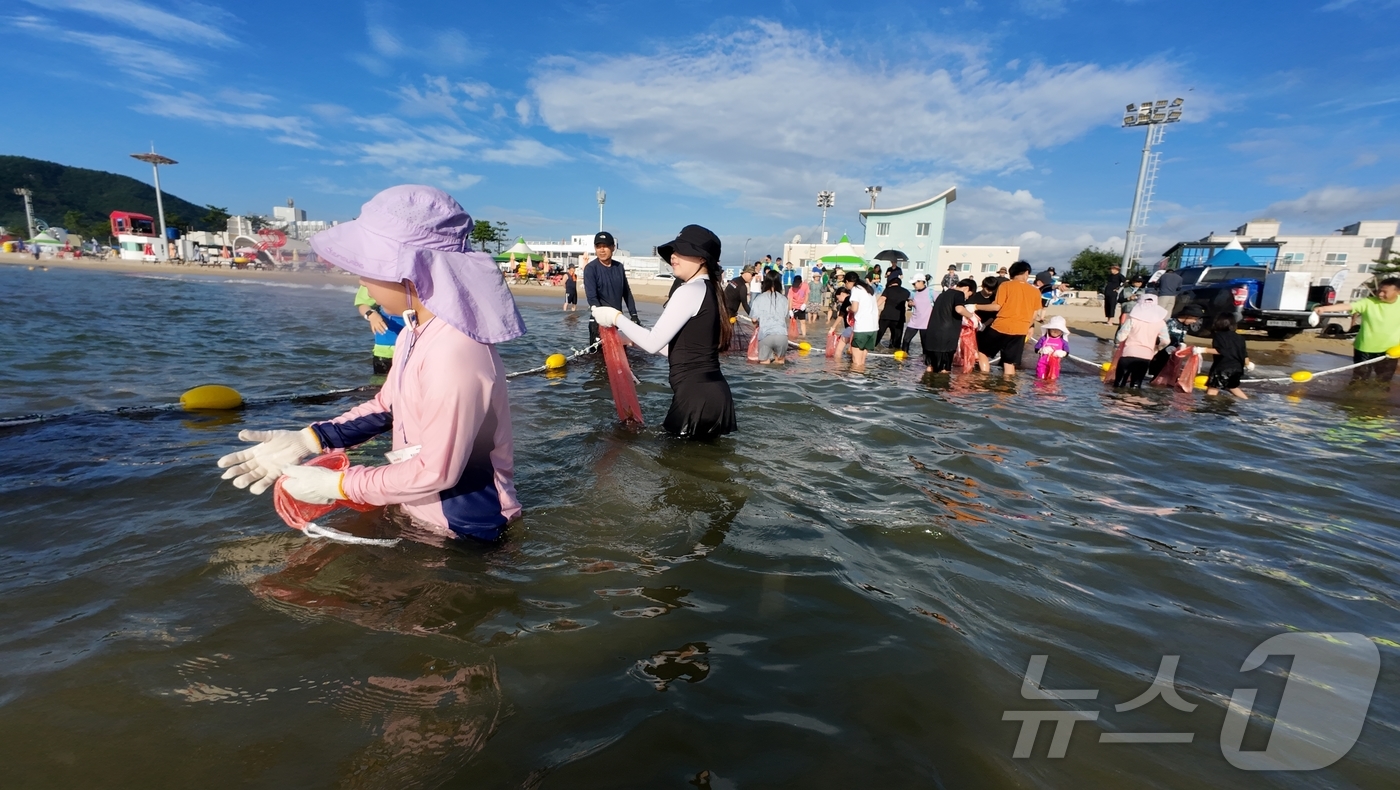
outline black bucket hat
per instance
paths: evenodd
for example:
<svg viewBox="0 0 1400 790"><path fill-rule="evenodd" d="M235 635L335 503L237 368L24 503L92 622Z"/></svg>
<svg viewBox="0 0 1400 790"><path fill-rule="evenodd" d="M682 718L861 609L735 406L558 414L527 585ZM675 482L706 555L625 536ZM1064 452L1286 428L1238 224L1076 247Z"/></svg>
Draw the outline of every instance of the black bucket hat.
<svg viewBox="0 0 1400 790"><path fill-rule="evenodd" d="M702 258L708 263L718 263L721 253L721 243L719 238L711 231L701 226L692 224L684 227L676 239L659 246L657 250L659 256L669 264L672 255L678 253L682 255Z"/></svg>

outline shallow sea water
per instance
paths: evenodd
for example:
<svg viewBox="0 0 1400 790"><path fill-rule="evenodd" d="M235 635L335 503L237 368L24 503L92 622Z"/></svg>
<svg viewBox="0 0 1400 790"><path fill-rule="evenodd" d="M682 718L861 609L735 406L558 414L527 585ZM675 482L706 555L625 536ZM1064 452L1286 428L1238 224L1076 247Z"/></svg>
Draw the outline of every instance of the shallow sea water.
<svg viewBox="0 0 1400 790"><path fill-rule="evenodd" d="M526 515L499 548L371 547L309 541L282 525L269 503L221 483L214 465L242 428L292 427L339 413L371 392L265 402L223 415L115 408L169 404L191 385L226 382L254 399L371 385L367 334L344 288L0 268L0 294L25 320L0 349L0 419L39 412L53 418L0 429L0 755L5 787L710 787L717 788L834 787L1396 787L1400 780L1398 413L1379 398L1268 392L1247 404L1160 392L1117 395L1079 369L1050 386L972 376L924 381L919 367L879 359L862 375L813 354L779 370L726 360L742 432L711 446L674 442L656 431L670 399L663 362L633 357L649 429L618 428L604 371L592 358L573 362L565 375L512 380L517 480ZM1286 656L1241 673L1243 659L1266 638L1290 631L1362 632L1379 646L1383 666L1362 735L1346 757L1316 773L1248 773L1223 758L1219 734L1233 689L1259 688L1259 712L1272 716L1289 670ZM584 314L562 315L551 300L521 299L530 335L500 348L508 371L585 344ZM1029 759L1012 758L1020 726L1003 711L1098 710L1099 720L1076 725L1065 758L1048 759L1048 724ZM1181 656L1175 683L1192 714L1156 702L1126 714L1113 709L1147 689L1164 654ZM1035 654L1049 655L1045 687L1100 690L1096 700L1025 701L1020 680ZM340 513L330 524L361 535L394 535L403 525L380 514ZM1190 744L1099 744L1100 732L1193 731ZM1270 724L1252 721L1244 748L1265 749ZM1107 349L1076 336L1074 353L1101 359ZM385 448L373 442L356 453L371 464Z"/></svg>

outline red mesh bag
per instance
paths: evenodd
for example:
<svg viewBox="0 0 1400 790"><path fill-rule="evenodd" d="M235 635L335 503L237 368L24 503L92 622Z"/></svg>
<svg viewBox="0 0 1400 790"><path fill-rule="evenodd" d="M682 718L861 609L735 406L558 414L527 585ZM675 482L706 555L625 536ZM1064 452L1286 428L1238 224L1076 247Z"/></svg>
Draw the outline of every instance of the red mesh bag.
<svg viewBox="0 0 1400 790"><path fill-rule="evenodd" d="M959 337L959 343L954 358L954 367L964 373L969 373L976 366L978 353L976 328L969 322L964 322L961 327Z"/></svg>
<svg viewBox="0 0 1400 790"><path fill-rule="evenodd" d="M303 530L307 524L333 511L344 507L362 511L370 511L378 506L358 503L347 500L340 500L327 504L311 504L296 499L284 490L283 478L279 478L274 485L273 502L275 510L288 526L294 529ZM342 450L336 450L311 459L302 465L326 468L332 471L343 472L351 465L347 454Z"/></svg>
<svg viewBox="0 0 1400 790"><path fill-rule="evenodd" d="M833 328L826 337L826 341L824 353L826 358L834 358L836 353L836 348L838 341L838 334L837 330Z"/></svg>
<svg viewBox="0 0 1400 790"><path fill-rule="evenodd" d="M747 351L747 357L748 361L753 362L759 361L759 355L758 348L759 340L756 329L755 329L748 344Z"/></svg>
<svg viewBox="0 0 1400 790"><path fill-rule="evenodd" d="M604 359L619 420L625 423L645 424L635 388L634 381L626 354L615 327L600 327L599 331Z"/></svg>

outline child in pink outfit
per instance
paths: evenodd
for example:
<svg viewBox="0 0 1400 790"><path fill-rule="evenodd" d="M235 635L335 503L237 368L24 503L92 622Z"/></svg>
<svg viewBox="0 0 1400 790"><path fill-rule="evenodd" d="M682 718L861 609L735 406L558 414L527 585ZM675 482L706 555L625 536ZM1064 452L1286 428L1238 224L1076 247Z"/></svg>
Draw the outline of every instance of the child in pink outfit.
<svg viewBox="0 0 1400 790"><path fill-rule="evenodd" d="M1069 354L1066 320L1061 316L1053 316L1046 321L1043 334L1034 347L1038 356L1036 378L1042 380L1058 378L1060 361Z"/></svg>
<svg viewBox="0 0 1400 790"><path fill-rule="evenodd" d="M283 476L283 490L297 500L320 505L342 499L369 505L398 505L435 535L495 541L521 512L513 481L513 441L504 367L494 345L524 335L524 323L492 257L470 250L471 218L450 195L429 186L400 186L383 191L363 206L359 218L315 235L311 246L324 259L359 276L377 302L394 313L403 313L407 324L397 337L394 368L376 397L335 418L295 431L242 431L239 439L260 442L253 448L225 456L218 462L234 485L260 494ZM352 466L343 473L299 463L315 453L353 447L391 430L393 439L387 465Z"/></svg>

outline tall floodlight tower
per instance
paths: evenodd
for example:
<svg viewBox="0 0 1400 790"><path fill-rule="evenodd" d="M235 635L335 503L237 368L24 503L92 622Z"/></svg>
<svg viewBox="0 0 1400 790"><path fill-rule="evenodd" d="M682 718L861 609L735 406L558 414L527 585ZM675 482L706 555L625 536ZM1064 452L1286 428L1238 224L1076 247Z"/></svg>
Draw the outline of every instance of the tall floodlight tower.
<svg viewBox="0 0 1400 790"><path fill-rule="evenodd" d="M174 165L178 163L174 160L156 153L153 144L150 153L131 154L131 157L151 164L153 168L154 184L156 192L157 212L160 232L161 246L157 249L165 250L168 242L166 223L163 208L163 202L158 169L160 165Z"/></svg>
<svg viewBox="0 0 1400 790"><path fill-rule="evenodd" d="M599 232L604 231L604 206L606 199L606 192L601 188L599 188L596 193L596 197L599 207Z"/></svg>
<svg viewBox="0 0 1400 790"><path fill-rule="evenodd" d="M1123 127L1146 127L1145 140L1135 194L1126 235L1121 263L1125 272L1131 271L1132 264L1140 258L1143 239L1139 231L1145 225L1161 155L1152 152L1153 146L1162 142L1166 124L1179 122L1182 115L1183 98L1176 98L1169 103L1165 100L1147 101L1138 105L1128 104L1123 119Z"/></svg>
<svg viewBox="0 0 1400 790"><path fill-rule="evenodd" d="M820 191L817 197L817 204L822 210L821 237L821 244L827 244L827 232L826 227L827 211L834 206L834 192L828 191Z"/></svg>
<svg viewBox="0 0 1400 790"><path fill-rule="evenodd" d="M25 209L28 232L28 239L32 239L37 235L33 216L32 205L32 191L27 188L14 188L13 193L23 198Z"/></svg>
<svg viewBox="0 0 1400 790"><path fill-rule="evenodd" d="M871 204L870 208L875 209L877 199L879 194L882 190L882 186L874 185L876 186L869 186L865 188L865 192L870 196Z"/></svg>

